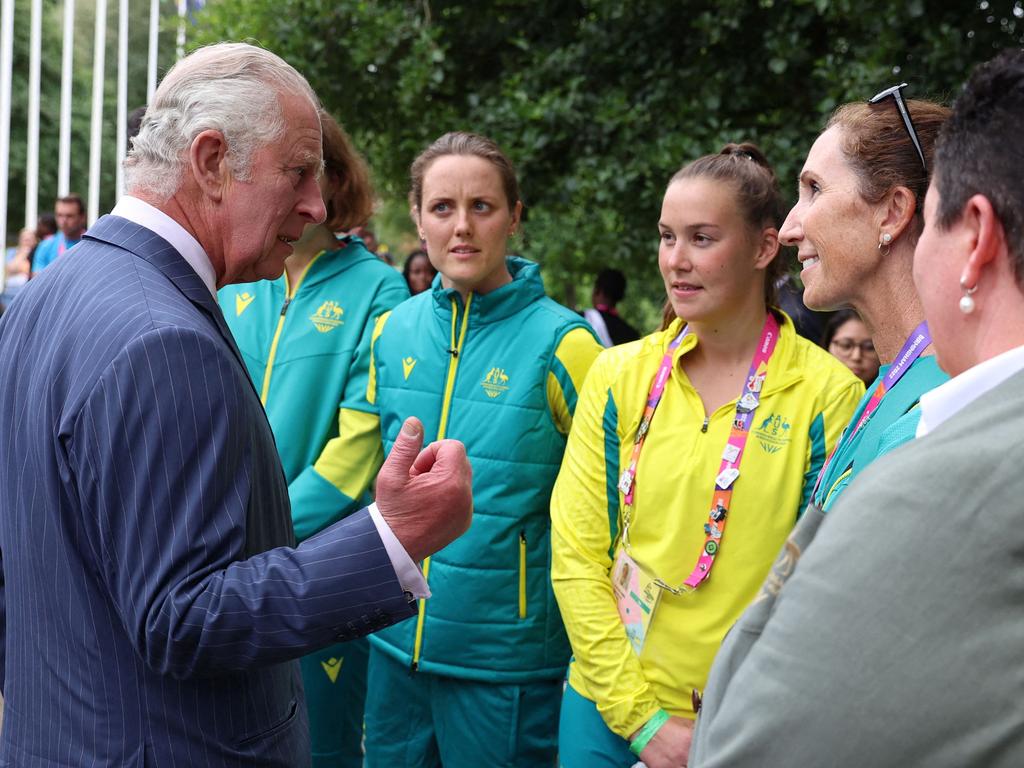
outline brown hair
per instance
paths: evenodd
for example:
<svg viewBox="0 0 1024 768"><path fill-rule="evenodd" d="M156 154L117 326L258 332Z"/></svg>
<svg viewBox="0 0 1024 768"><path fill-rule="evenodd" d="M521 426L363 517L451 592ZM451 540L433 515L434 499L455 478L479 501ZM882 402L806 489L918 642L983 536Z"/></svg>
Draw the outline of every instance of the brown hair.
<svg viewBox="0 0 1024 768"><path fill-rule="evenodd" d="M84 215L86 212L85 204L81 196L74 193L57 197L54 204L72 204L77 205L80 215Z"/></svg>
<svg viewBox="0 0 1024 768"><path fill-rule="evenodd" d="M409 196L410 205L418 210L422 203L423 184L426 172L432 163L440 157L450 155L464 155L478 157L488 162L497 169L501 178L509 210L513 210L520 199L520 193L515 171L511 162L494 141L486 137L466 132L449 132L437 139L415 159L410 168L410 178L411 184Z"/></svg>
<svg viewBox="0 0 1024 768"><path fill-rule="evenodd" d="M782 199L775 173L760 148L753 143L745 142L739 144L729 143L716 154L705 155L685 165L672 176L669 185L681 180L696 178L709 179L730 184L736 197L736 203L744 219L753 231L771 227L778 227L781 221ZM765 270L765 304L772 305L776 300L776 283L786 270L784 261L778 254ZM677 318L670 302L666 302L663 312L662 330Z"/></svg>
<svg viewBox="0 0 1024 768"><path fill-rule="evenodd" d="M915 244L923 229L923 201L928 187L930 170L933 166L934 147L940 129L951 113L950 108L925 100L907 100L906 105L913 122L929 172L924 169L893 98L887 98L875 104L855 102L839 106L829 119L826 128L839 127L843 133L841 145L843 153L859 180L859 193L870 204L878 204L893 187L902 186L910 190L916 198L915 215L907 230L910 245Z"/></svg>
<svg viewBox="0 0 1024 768"><path fill-rule="evenodd" d="M374 194L367 164L354 147L348 135L328 112L321 110L320 114L325 172L334 176L337 181L337 188L326 202L327 216L324 224L333 231L348 230L365 224L372 215L374 206Z"/></svg>

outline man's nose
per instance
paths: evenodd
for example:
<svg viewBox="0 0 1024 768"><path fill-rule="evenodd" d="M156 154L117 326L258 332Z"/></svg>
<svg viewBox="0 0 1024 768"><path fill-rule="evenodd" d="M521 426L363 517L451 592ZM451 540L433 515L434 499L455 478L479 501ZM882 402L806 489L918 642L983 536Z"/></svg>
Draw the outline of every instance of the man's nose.
<svg viewBox="0 0 1024 768"><path fill-rule="evenodd" d="M320 187L311 173L308 179L304 180L302 192L297 209L302 216L317 224L324 223L327 213Z"/></svg>

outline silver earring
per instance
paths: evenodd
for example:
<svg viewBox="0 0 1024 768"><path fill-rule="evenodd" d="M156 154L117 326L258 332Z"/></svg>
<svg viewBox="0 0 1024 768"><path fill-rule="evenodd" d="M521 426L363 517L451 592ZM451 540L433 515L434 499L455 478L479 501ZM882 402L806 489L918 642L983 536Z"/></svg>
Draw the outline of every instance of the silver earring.
<svg viewBox="0 0 1024 768"><path fill-rule="evenodd" d="M886 232L881 235L877 248L883 257L887 257L890 253L893 237L890 233Z"/></svg>
<svg viewBox="0 0 1024 768"><path fill-rule="evenodd" d="M961 287L964 293L959 302L959 309L965 315L973 313L976 305L972 295L977 291L977 285L969 289L961 280Z"/></svg>

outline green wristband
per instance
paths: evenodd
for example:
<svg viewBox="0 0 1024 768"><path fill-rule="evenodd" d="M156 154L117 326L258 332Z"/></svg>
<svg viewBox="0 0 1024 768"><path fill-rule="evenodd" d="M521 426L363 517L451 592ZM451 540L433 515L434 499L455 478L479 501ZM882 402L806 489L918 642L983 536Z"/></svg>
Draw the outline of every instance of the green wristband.
<svg viewBox="0 0 1024 768"><path fill-rule="evenodd" d="M630 742L630 751L635 755L639 757L641 753L647 746L653 737L670 718L669 714L664 709L659 709L652 718L645 723Z"/></svg>

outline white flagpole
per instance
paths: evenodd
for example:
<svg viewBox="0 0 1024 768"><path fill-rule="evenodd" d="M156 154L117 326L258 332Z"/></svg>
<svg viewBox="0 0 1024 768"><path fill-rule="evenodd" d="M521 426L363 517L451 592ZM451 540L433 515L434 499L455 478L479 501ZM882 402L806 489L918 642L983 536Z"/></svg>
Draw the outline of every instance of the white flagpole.
<svg viewBox="0 0 1024 768"><path fill-rule="evenodd" d="M186 19L188 7L187 0L178 0L177 6L178 10L178 18L177 41L176 58L179 60L184 57L184 50L186 39Z"/></svg>
<svg viewBox="0 0 1024 768"><path fill-rule="evenodd" d="M151 0L150 7L147 82L147 89L146 104L151 103L156 86L158 59L158 51L159 13L160 0Z"/></svg>
<svg viewBox="0 0 1024 768"><path fill-rule="evenodd" d="M3 0L0 10L0 246L4 255L0 262L0 291L6 285L6 235L7 213L9 156L11 98L13 62L13 52L14 0Z"/></svg>
<svg viewBox="0 0 1024 768"><path fill-rule="evenodd" d="M123 161L126 155L127 143L127 87L128 65L128 27L129 5L128 0L119 0L118 33L118 67L117 90L116 174L115 201L123 194L124 184Z"/></svg>
<svg viewBox="0 0 1024 768"><path fill-rule="evenodd" d="M26 176L25 228L34 228L37 222L38 208L39 138L40 86L42 0L32 0L31 13L29 86Z"/></svg>
<svg viewBox="0 0 1024 768"><path fill-rule="evenodd" d="M98 218L101 174L100 169L102 142L102 117L103 109L106 23L107 5L106 0L97 0L96 5L94 48L89 166L88 218L89 226Z"/></svg>
<svg viewBox="0 0 1024 768"><path fill-rule="evenodd" d="M71 114L73 79L72 64L74 41L75 0L64 0L64 5L60 110L58 181L58 196L64 196L70 193L70 156Z"/></svg>

